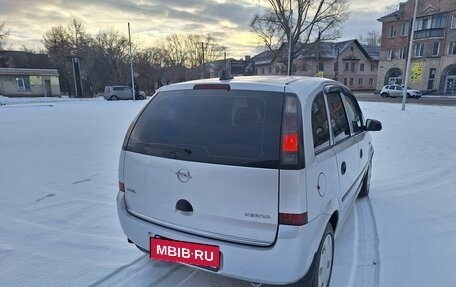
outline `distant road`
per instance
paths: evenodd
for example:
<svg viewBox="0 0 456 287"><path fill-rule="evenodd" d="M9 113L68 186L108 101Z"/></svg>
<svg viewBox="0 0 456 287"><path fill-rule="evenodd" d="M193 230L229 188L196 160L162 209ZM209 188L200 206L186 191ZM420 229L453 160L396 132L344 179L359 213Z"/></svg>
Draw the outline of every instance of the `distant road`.
<svg viewBox="0 0 456 287"><path fill-rule="evenodd" d="M456 97L444 96L430 96L424 95L419 99L407 98L406 104L414 104L433 105L452 106L456 106ZM369 93L365 93L359 92L361 93L354 92L356 98L360 101L378 102L401 103L403 98L382 98L379 94Z"/></svg>

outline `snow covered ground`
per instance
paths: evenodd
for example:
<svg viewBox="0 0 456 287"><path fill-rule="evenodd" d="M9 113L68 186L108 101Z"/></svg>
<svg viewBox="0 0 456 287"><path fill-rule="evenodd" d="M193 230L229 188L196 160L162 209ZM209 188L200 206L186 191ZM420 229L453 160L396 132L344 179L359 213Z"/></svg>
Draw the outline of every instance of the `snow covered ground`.
<svg viewBox="0 0 456 287"><path fill-rule="evenodd" d="M117 161L124 134L131 120L145 102L64 99L57 102L47 100L30 104L9 102L0 108L0 286L250 286L248 282L225 278L180 265L161 262L152 262L132 245L127 243L117 220L115 198L117 191ZM400 111L400 104L389 104L360 102L366 117L378 119L383 122L383 131L372 134L375 150L370 199L358 201L340 236L336 240L336 254L332 286L374 287L383 286L453 286L456 282L456 184L456 107L408 105L406 111Z"/></svg>

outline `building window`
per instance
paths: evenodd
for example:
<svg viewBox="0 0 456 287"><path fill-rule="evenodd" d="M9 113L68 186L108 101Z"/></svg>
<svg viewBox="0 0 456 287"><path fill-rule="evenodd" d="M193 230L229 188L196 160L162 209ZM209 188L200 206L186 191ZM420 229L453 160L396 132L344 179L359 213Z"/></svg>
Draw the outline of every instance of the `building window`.
<svg viewBox="0 0 456 287"><path fill-rule="evenodd" d="M453 14L452 17L451 25L451 29L456 29L456 14Z"/></svg>
<svg viewBox="0 0 456 287"><path fill-rule="evenodd" d="M387 49L387 60L389 61L393 59L393 49Z"/></svg>
<svg viewBox="0 0 456 287"><path fill-rule="evenodd" d="M431 29L438 28L445 28L446 24L446 19L448 18L448 14L449 13L445 12L443 13L442 13L435 15L432 16L431 25Z"/></svg>
<svg viewBox="0 0 456 287"><path fill-rule="evenodd" d="M370 69L372 72L376 70L377 67L376 64L371 64L371 69Z"/></svg>
<svg viewBox="0 0 456 287"><path fill-rule="evenodd" d="M26 77L16 77L16 80L18 91L29 91L30 89L30 80L28 76L24 76Z"/></svg>
<svg viewBox="0 0 456 287"><path fill-rule="evenodd" d="M436 68L431 68L429 71L428 84L427 88L428 90L432 90L434 85L434 81L436 74Z"/></svg>
<svg viewBox="0 0 456 287"><path fill-rule="evenodd" d="M264 74L265 73L265 69L263 67L261 71L263 71L260 73Z"/></svg>
<svg viewBox="0 0 456 287"><path fill-rule="evenodd" d="M448 54L451 55L456 55L456 41L452 41L451 43L450 41L449 50Z"/></svg>
<svg viewBox="0 0 456 287"><path fill-rule="evenodd" d="M271 74L272 74L272 66L269 66L268 69L268 73Z"/></svg>
<svg viewBox="0 0 456 287"><path fill-rule="evenodd" d="M433 47L432 56L439 56L440 48L440 42L434 42Z"/></svg>
<svg viewBox="0 0 456 287"><path fill-rule="evenodd" d="M409 22L405 22L407 23L402 23L401 28L401 36L408 36L409 30Z"/></svg>
<svg viewBox="0 0 456 287"><path fill-rule="evenodd" d="M414 52L415 57L423 57L424 45L423 43L418 43L420 44L415 44L415 54Z"/></svg>
<svg viewBox="0 0 456 287"><path fill-rule="evenodd" d="M347 85L347 78L344 78L343 83L344 81L344 85Z"/></svg>
<svg viewBox="0 0 456 287"><path fill-rule="evenodd" d="M396 35L396 26L392 25L390 28L390 33L389 37L392 38L394 38Z"/></svg>
<svg viewBox="0 0 456 287"><path fill-rule="evenodd" d="M349 69L349 63L345 63L345 69L343 70L348 71Z"/></svg>
<svg viewBox="0 0 456 287"><path fill-rule="evenodd" d="M418 19L416 23L416 27L415 31L425 30L430 28L430 24L431 24L430 18L425 18L421 19Z"/></svg>
<svg viewBox="0 0 456 287"><path fill-rule="evenodd" d="M354 82L354 78L350 78L350 84L348 85L353 86Z"/></svg>
<svg viewBox="0 0 456 287"><path fill-rule="evenodd" d="M355 67L356 63L352 62L354 63L351 63L351 71L355 71Z"/></svg>
<svg viewBox="0 0 456 287"><path fill-rule="evenodd" d="M371 78L369 80L369 86L373 86L373 80L375 79Z"/></svg>
<svg viewBox="0 0 456 287"><path fill-rule="evenodd" d="M399 50L399 57L397 58L401 59L405 59L405 47L401 47Z"/></svg>
<svg viewBox="0 0 456 287"><path fill-rule="evenodd" d="M363 86L363 78L359 78L358 84L359 86Z"/></svg>
<svg viewBox="0 0 456 287"><path fill-rule="evenodd" d="M324 63L322 62L320 62L318 66L318 71L324 71Z"/></svg>
<svg viewBox="0 0 456 287"><path fill-rule="evenodd" d="M361 63L360 66L360 71L364 71L364 63Z"/></svg>

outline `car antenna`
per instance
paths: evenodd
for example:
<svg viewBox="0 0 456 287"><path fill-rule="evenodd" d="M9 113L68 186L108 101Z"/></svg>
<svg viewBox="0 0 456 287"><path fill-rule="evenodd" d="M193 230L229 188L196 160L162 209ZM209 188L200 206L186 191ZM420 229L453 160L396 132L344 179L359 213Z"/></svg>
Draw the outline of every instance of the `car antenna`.
<svg viewBox="0 0 456 287"><path fill-rule="evenodd" d="M227 70L223 70L219 79L220 81L229 80L235 79L234 78Z"/></svg>

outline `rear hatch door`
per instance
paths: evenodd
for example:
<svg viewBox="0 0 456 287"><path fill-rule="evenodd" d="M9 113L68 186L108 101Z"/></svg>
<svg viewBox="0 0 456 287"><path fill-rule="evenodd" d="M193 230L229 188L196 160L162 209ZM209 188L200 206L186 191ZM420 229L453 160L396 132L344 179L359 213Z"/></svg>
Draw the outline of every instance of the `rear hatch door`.
<svg viewBox="0 0 456 287"><path fill-rule="evenodd" d="M126 190L126 202L129 212L146 220L179 230L208 237L255 245L270 245L275 241L278 225L278 204L280 133L283 93L234 90L227 91L211 90L179 90L175 91L160 92L149 104L137 121L128 142L124 168L124 178Z"/></svg>

